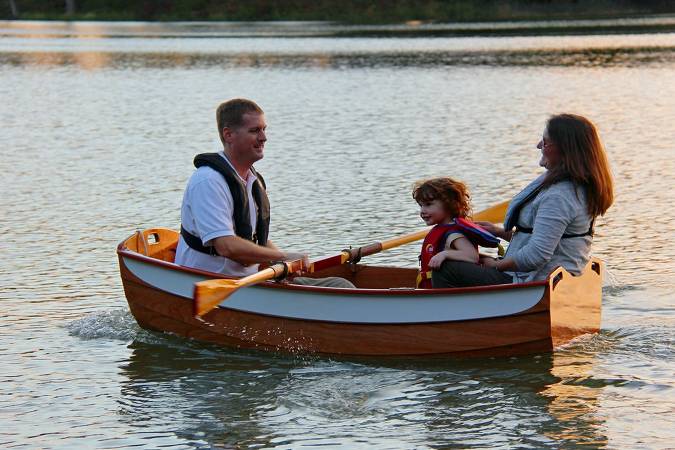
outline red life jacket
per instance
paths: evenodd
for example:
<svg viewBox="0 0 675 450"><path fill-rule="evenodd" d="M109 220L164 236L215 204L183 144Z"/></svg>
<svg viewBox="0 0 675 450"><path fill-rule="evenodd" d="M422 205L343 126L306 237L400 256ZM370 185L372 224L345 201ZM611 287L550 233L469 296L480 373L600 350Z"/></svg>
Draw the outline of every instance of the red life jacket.
<svg viewBox="0 0 675 450"><path fill-rule="evenodd" d="M417 278L417 288L432 288L431 277L432 272L429 267L429 262L432 257L444 249L446 241L449 235L453 233L460 233L466 237L477 249L478 246L487 247L497 247L499 244L499 239L480 226L464 218L456 218L452 222L445 224L438 224L432 228L423 241L421 253L419 257L420 263L420 271Z"/></svg>

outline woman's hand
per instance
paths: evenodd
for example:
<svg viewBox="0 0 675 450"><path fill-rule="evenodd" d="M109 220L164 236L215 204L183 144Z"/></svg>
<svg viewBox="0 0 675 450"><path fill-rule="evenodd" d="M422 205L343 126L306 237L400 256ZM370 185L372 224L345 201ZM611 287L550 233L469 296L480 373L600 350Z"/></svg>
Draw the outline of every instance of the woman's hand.
<svg viewBox="0 0 675 450"><path fill-rule="evenodd" d="M493 268L501 272L508 271L516 271L517 269L515 261L511 258L498 259L485 256L481 256L480 262L484 267L489 268Z"/></svg>
<svg viewBox="0 0 675 450"><path fill-rule="evenodd" d="M483 221L477 221L475 223L494 235L498 236L505 231L503 228L498 226L491 222Z"/></svg>
<svg viewBox="0 0 675 450"><path fill-rule="evenodd" d="M479 263L485 267L490 268L497 268L497 265L499 261L495 258L487 256L481 256Z"/></svg>
<svg viewBox="0 0 675 450"><path fill-rule="evenodd" d="M504 240L510 241L511 237L511 233L505 231L503 227L496 225L493 222L479 221L474 222L495 236Z"/></svg>

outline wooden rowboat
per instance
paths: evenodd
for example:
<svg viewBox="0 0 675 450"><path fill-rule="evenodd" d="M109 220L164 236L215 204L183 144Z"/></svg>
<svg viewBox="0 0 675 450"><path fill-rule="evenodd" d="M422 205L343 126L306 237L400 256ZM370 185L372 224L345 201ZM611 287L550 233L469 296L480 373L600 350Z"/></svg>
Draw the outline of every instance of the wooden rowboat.
<svg viewBox="0 0 675 450"><path fill-rule="evenodd" d="M193 283L224 276L218 274L186 268L173 263L178 237L176 230L155 228L139 232L120 243L117 250L124 289L131 312L141 327L232 347L279 351L361 356L438 356L442 355L475 356L499 356L550 351L582 334L598 332L600 325L603 262L592 258L582 275L574 277L562 268L555 269L547 280L522 284L444 289L413 289L417 273L416 269L343 264L310 274L315 277L341 276L353 282L358 289L337 289L268 282L239 289L201 320L193 317Z"/></svg>

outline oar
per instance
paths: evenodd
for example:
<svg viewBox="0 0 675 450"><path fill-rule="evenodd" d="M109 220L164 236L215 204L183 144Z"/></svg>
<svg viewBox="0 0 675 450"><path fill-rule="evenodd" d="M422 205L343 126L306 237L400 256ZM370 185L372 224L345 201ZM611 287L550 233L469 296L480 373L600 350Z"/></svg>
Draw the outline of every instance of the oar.
<svg viewBox="0 0 675 450"><path fill-rule="evenodd" d="M195 317L201 316L210 311L237 290L243 287L284 276L288 273L299 271L303 268L303 260L297 260L295 261L275 263L267 268L249 276L238 279L213 279L195 283L193 295L193 312Z"/></svg>
<svg viewBox="0 0 675 450"><path fill-rule="evenodd" d="M363 257L423 239L432 227L430 227L419 231L404 235L399 236L386 241L378 242L354 249L343 250L340 254L329 256L316 260L312 261L310 266L304 270L310 273L322 270L332 266L346 263L348 261L355 261ZM494 205L473 215L472 219L476 221L485 221L497 223L503 222L509 201L505 201Z"/></svg>
<svg viewBox="0 0 675 450"><path fill-rule="evenodd" d="M483 221L497 223L503 223L508 206L510 202L508 200L491 206L473 215L472 220L475 221Z"/></svg>
<svg viewBox="0 0 675 450"><path fill-rule="evenodd" d="M425 237L430 227L419 231L399 236L385 241L373 243L359 248L344 250L338 254L328 256L312 261L308 267L302 267L302 261L284 262L278 263L252 275L239 279L217 279L207 280L195 283L194 292L194 313L196 317L204 315L210 311L240 288L279 277L302 269L306 272L311 273L348 262L357 260L364 256L370 255L416 241ZM473 220L496 222L502 222L509 202L505 201L474 214Z"/></svg>

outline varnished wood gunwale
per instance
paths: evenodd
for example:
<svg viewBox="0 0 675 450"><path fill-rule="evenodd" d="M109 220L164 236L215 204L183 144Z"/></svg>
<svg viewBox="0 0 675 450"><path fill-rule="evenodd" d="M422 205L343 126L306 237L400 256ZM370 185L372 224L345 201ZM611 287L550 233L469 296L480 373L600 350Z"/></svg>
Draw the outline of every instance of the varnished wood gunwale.
<svg viewBox="0 0 675 450"><path fill-rule="evenodd" d="M335 289L331 288L268 282L257 286L272 289L284 289L310 291L320 293L341 292L339 293L352 292L361 295L381 295L383 289L387 291L387 295L398 296L430 295L445 296L449 294L478 293L493 291L500 291L546 285L547 281L538 281L526 283L439 289L416 289L409 285L409 281L417 277L417 269L382 266L355 265L353 271L350 265L345 264L303 276L318 278L328 276L341 276L355 283L358 289ZM170 262L153 258L137 253L126 248L123 241L118 247L117 251L118 255L163 267L172 270L201 275L211 278L237 278L197 269L180 266ZM380 285L385 283L389 288L379 287L361 287L362 284ZM360 283L359 274L365 281ZM398 287L397 284L405 284Z"/></svg>

